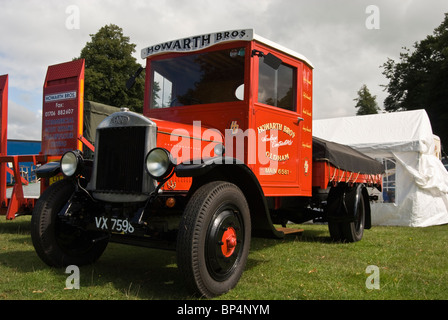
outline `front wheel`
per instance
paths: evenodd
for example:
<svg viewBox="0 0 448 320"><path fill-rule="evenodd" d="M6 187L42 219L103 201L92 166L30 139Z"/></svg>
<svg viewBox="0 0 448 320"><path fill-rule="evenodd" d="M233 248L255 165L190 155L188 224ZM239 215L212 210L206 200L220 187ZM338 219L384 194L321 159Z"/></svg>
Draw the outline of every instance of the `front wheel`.
<svg viewBox="0 0 448 320"><path fill-rule="evenodd" d="M36 252L43 261L50 266L59 267L70 265L75 265L79 266L94 262L101 256L107 245L106 240L96 242L92 241L100 236L97 232L88 231L78 226L73 226L58 215L66 206L75 191L75 185L73 181L64 179L51 185L41 196L37 202L32 214L31 225L31 232L32 242Z"/></svg>
<svg viewBox="0 0 448 320"><path fill-rule="evenodd" d="M177 244L177 255L178 267L190 288L201 295L210 298L224 293L236 286L244 270L249 251L251 235L250 213L246 199L238 187L230 183L217 181L209 183L199 188L193 195L187 205L180 223Z"/></svg>

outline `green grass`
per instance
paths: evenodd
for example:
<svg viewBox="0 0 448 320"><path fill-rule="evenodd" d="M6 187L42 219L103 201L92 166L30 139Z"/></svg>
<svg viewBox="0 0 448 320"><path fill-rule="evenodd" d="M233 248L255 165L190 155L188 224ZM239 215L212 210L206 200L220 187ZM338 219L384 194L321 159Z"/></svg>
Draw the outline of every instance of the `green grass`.
<svg viewBox="0 0 448 320"><path fill-rule="evenodd" d="M448 241L448 225L423 229L391 227L377 227L366 231L362 241L355 243L331 243L326 225L303 225L305 231L301 237L280 241L258 240L254 241L247 269L239 286L233 291L227 294L225 298L258 299L320 299L385 299L389 300L402 299L448 299L448 259L445 255ZM373 264L379 268L380 290L366 289L367 276L366 267Z"/></svg>
<svg viewBox="0 0 448 320"><path fill-rule="evenodd" d="M236 288L217 299L244 300L248 299L275 300L318 300L354 299L361 300L444 300L448 299L448 257L447 253L448 225L423 228L389 227L376 227L366 230L362 241L350 244L330 242L326 225L300 225L305 230L301 236L291 235L282 240L253 238L251 245L251 250L245 272ZM80 290L64 288L67 275L64 269L49 268L36 256L30 237L30 217L20 217L12 221L5 221L2 215L0 222L0 300L132 300L153 299L174 300L193 299L185 289L181 278L177 271L175 252L135 247L111 243L97 263L80 268ZM373 264L379 268L380 289L366 289L366 267Z"/></svg>

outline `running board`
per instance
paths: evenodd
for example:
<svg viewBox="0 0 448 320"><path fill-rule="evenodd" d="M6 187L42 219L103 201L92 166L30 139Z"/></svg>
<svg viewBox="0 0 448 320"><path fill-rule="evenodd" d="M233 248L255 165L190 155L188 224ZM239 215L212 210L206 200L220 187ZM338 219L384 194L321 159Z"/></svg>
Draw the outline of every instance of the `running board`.
<svg viewBox="0 0 448 320"><path fill-rule="evenodd" d="M282 232L286 235L293 234L301 233L305 230L303 229L289 228L283 227L279 227L281 228L276 228L276 230Z"/></svg>

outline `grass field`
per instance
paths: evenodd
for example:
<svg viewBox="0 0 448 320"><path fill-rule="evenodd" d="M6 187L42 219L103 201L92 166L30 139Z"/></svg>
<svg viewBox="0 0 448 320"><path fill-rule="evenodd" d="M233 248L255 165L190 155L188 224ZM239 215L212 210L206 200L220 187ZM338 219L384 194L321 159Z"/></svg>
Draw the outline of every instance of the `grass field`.
<svg viewBox="0 0 448 320"><path fill-rule="evenodd" d="M448 225L420 228L392 227L376 227L366 230L362 241L349 244L331 242L326 225L300 225L305 231L299 236L291 235L282 240L253 238L246 269L237 287L228 293L215 299L243 300L340 300L444 300L448 299ZM37 256L32 245L30 235L30 217L20 217L12 221L6 221L0 216L0 287L0 300L176 300L193 299L185 289L181 278L177 271L175 252L135 247L111 243L97 263L80 268L80 289L66 289L66 280L69 275L62 269L49 268ZM376 279L380 289L367 289L366 284L367 277L375 275L365 272L369 265L377 266Z"/></svg>

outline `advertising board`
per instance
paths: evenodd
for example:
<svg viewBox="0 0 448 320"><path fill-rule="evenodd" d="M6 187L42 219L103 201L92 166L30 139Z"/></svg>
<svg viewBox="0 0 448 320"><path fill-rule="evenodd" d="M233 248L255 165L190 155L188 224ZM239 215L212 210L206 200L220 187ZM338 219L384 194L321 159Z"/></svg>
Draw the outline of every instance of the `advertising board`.
<svg viewBox="0 0 448 320"><path fill-rule="evenodd" d="M78 138L82 134L83 124L84 77L84 73L85 61L82 59L50 66L48 68L43 91L42 132L42 153L46 155L55 156L60 156L67 151L78 149L82 150L82 145Z"/></svg>

